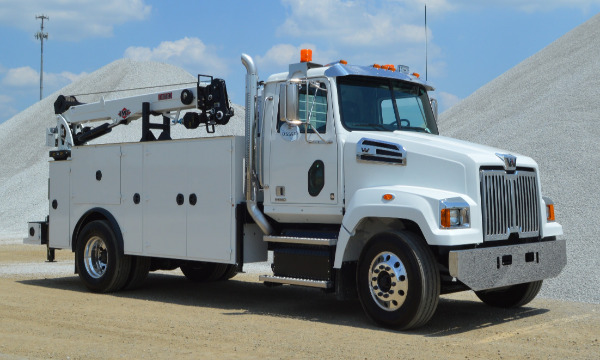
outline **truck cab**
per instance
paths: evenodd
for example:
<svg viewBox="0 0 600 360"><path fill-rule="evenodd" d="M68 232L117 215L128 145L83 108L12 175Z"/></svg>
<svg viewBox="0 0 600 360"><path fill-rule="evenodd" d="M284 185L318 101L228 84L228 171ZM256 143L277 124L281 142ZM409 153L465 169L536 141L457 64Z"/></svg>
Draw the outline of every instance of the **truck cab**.
<svg viewBox="0 0 600 360"><path fill-rule="evenodd" d="M500 306L519 306L530 301L540 289L542 279L558 275L566 262L564 241L555 241L563 228L554 220L552 200L541 196L538 165L531 158L488 147L440 136L438 131L436 102L427 96L433 87L402 66L354 66L342 61L322 66L307 61L290 65L289 72L270 76L258 101L263 106L259 124L258 178L264 193L264 214L288 228L330 229L332 225L341 225L337 236L333 268L340 270L335 281L343 280L346 265L356 277L358 294L368 315L383 325L415 326L431 316L439 294L468 289L474 290L483 301ZM438 288L433 296L422 295L415 306L408 297L409 293L424 293L424 289L415 288L414 282L430 282L427 287Z"/></svg>

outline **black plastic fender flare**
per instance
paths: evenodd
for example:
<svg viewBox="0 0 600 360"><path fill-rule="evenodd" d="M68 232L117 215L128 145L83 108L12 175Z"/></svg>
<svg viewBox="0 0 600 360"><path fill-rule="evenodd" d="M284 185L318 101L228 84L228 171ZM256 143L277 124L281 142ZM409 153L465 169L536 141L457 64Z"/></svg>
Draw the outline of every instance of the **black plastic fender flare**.
<svg viewBox="0 0 600 360"><path fill-rule="evenodd" d="M122 255L124 254L124 242L120 228L120 227L114 216L107 210L103 208L96 207L88 210L81 216L73 231L71 243L72 251L75 252L76 248L77 240L80 232L85 225L91 221L96 220L107 220L115 234L117 242L118 250L119 254Z"/></svg>

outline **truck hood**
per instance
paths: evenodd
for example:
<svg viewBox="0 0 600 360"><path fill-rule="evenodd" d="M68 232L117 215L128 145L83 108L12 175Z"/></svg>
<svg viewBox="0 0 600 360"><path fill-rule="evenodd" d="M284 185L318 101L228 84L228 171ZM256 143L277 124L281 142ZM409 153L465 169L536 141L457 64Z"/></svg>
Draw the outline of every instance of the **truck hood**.
<svg viewBox="0 0 600 360"><path fill-rule="evenodd" d="M405 148L409 158L411 152L416 152L449 160L454 161L467 157L470 161L480 166L485 166L504 167L504 162L495 154L511 154L517 157L517 166L522 167L537 168L536 162L529 157L509 151L443 136L421 133L405 131L395 131L392 133L370 131L372 132L353 132L352 135L357 141L364 137L374 139L400 144Z"/></svg>
<svg viewBox="0 0 600 360"><path fill-rule="evenodd" d="M346 186L346 197L352 197L352 192L362 188L372 186L401 185L422 187L452 192L458 195L466 194L477 203L479 196L479 172L482 167L504 168L504 161L495 154L511 154L517 157L517 167L534 169L537 173L537 164L529 157L495 148L437 135L404 131L387 132L367 131L354 131L347 134L344 144L344 167ZM366 139L396 144L402 146L406 152L404 165L398 165L376 161L362 161L357 158L358 152L357 145L362 139Z"/></svg>

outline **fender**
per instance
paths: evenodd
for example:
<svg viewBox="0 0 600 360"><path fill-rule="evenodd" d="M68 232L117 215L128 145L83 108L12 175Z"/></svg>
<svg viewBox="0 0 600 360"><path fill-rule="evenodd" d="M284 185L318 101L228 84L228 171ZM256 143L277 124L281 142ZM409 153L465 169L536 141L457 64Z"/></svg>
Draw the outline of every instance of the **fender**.
<svg viewBox="0 0 600 360"><path fill-rule="evenodd" d="M389 218L409 220L417 224L421 230L425 239L429 245L458 245L482 242L481 225L481 216L472 216L472 227L468 229L456 229L448 230L439 228L439 208L440 200L461 197L471 206L471 214L478 214L478 209L475 201L465 195L436 189L405 186L384 186L358 190L352 197L342 222L342 227L339 234L334 264L334 268L340 268L343 261L349 260L349 254L345 251L361 222L364 218ZM392 200L383 199L383 194L392 194Z"/></svg>
<svg viewBox="0 0 600 360"><path fill-rule="evenodd" d="M79 233L85 224L93 220L100 220L100 219L108 221L116 237L119 254L124 255L124 242L120 228L120 227L114 216L107 210L103 208L97 207L89 210L84 213L78 221L74 229L71 242L72 250L74 253L76 248L77 238Z"/></svg>

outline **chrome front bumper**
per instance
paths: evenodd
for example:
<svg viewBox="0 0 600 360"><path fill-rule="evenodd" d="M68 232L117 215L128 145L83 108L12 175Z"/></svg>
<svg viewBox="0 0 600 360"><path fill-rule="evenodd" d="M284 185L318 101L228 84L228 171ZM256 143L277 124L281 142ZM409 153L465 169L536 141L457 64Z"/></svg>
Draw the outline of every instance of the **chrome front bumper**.
<svg viewBox="0 0 600 360"><path fill-rule="evenodd" d="M534 243L465 250L449 251L449 267L450 275L456 278L473 290L482 290L541 280L558 276L566 264L566 240L554 240Z"/></svg>

